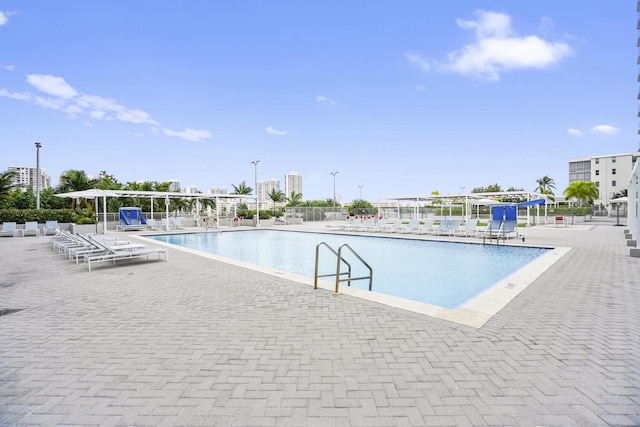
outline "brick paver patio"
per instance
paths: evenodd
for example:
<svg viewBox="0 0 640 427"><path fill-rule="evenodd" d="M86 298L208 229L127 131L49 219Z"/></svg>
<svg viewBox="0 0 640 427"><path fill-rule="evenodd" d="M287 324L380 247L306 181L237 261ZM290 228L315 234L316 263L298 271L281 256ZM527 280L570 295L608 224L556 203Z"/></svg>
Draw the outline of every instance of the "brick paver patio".
<svg viewBox="0 0 640 427"><path fill-rule="evenodd" d="M0 309L23 309L0 317L0 425L129 425L284 426L557 425L561 426L640 425L640 258L630 258L621 227L605 222L578 229L535 228L527 232L527 243L568 246L574 248L479 330L348 296L334 297L330 292L172 249L169 261L98 267L91 273L56 254L37 237L0 238Z"/></svg>

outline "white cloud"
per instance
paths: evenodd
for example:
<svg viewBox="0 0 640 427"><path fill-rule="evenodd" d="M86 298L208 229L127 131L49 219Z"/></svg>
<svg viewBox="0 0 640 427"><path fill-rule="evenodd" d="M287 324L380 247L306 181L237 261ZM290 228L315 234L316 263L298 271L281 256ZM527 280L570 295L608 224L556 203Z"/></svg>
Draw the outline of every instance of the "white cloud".
<svg viewBox="0 0 640 427"><path fill-rule="evenodd" d="M418 53L412 52L408 52L404 54L405 57L408 61L417 65L425 71L429 71L432 69L432 65L426 60Z"/></svg>
<svg viewBox="0 0 640 427"><path fill-rule="evenodd" d="M599 125L592 127L589 132L595 134L613 135L619 132L619 129L609 125Z"/></svg>
<svg viewBox="0 0 640 427"><path fill-rule="evenodd" d="M73 118L84 116L90 120L115 121L134 124L145 124L152 125L151 130L153 134L158 135L176 136L185 140L201 142L204 140L212 138L212 134L206 130L198 130L187 128L182 132L169 129L160 130L155 126L162 126L150 114L139 109L130 109L115 100L97 95L81 93L71 86L61 77L49 75L33 74L27 76L27 82L47 96L35 95L28 91L20 93L12 92L0 87L0 97L5 97L30 103L48 109L60 111Z"/></svg>
<svg viewBox="0 0 640 427"><path fill-rule="evenodd" d="M325 103L335 105L335 102L330 98L323 96L319 95L317 96L316 97L316 102L320 104Z"/></svg>
<svg viewBox="0 0 640 427"><path fill-rule="evenodd" d="M46 94L65 99L73 98L79 95L75 89L66 83L66 81L62 78L49 75L28 75L27 80L30 84Z"/></svg>
<svg viewBox="0 0 640 427"><path fill-rule="evenodd" d="M16 68L16 66L14 65L4 65L0 64L0 69L2 69L10 71L14 71Z"/></svg>
<svg viewBox="0 0 640 427"><path fill-rule="evenodd" d="M469 21L458 19L456 24L463 29L470 29L475 31L475 41L457 50L450 52L445 62L434 62L434 67L418 53L406 53L405 57L411 62L420 66L423 70L428 71L434 68L443 71L476 76L489 81L499 81L503 72L517 69L536 68L541 69L553 65L565 57L572 54L574 50L565 42L549 42L535 35L521 36L515 35L512 28L510 16L506 14L476 10L477 21Z"/></svg>
<svg viewBox="0 0 640 427"><path fill-rule="evenodd" d="M572 136L581 136L582 134L582 132L580 130L572 128L569 128L567 131L567 135Z"/></svg>
<svg viewBox="0 0 640 427"><path fill-rule="evenodd" d="M8 18L9 14L4 12L0 11L0 26L4 25L8 22Z"/></svg>
<svg viewBox="0 0 640 427"><path fill-rule="evenodd" d="M187 128L183 131L180 132L170 129L165 128L161 130L165 135L178 137L187 141L202 142L207 139L211 139L213 136L209 131L205 130L198 130Z"/></svg>
<svg viewBox="0 0 640 427"><path fill-rule="evenodd" d="M287 131L278 130L270 126L269 126L265 128L265 130L266 132L271 135L278 135L280 136L285 135L289 132Z"/></svg>

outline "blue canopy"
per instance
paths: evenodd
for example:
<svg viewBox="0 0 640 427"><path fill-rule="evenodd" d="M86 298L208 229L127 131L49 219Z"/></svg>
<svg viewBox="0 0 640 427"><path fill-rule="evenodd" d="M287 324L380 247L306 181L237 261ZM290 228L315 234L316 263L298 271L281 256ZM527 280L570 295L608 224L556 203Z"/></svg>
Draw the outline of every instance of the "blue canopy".
<svg viewBox="0 0 640 427"><path fill-rule="evenodd" d="M545 199L535 199L537 200L532 200L524 202L518 203L517 206L519 207L523 207L537 205L544 205L545 203Z"/></svg>

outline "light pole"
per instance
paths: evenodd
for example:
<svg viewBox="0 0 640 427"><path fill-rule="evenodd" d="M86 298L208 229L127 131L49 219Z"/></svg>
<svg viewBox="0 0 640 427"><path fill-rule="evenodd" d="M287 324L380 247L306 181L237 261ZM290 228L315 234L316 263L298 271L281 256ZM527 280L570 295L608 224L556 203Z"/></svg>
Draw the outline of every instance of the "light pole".
<svg viewBox="0 0 640 427"><path fill-rule="evenodd" d="M359 200L362 200L362 189L363 185L358 185L359 189Z"/></svg>
<svg viewBox="0 0 640 427"><path fill-rule="evenodd" d="M39 155L39 151L41 147L41 143L37 142L35 142L36 152L37 152L36 171L36 209L40 209L40 174Z"/></svg>
<svg viewBox="0 0 640 427"><path fill-rule="evenodd" d="M467 201L468 199L466 195L464 194L465 186L461 186L460 189L461 189L461 193L463 194L465 198L463 208L463 215L465 220L467 219L468 205L467 207L468 202Z"/></svg>
<svg viewBox="0 0 640 427"><path fill-rule="evenodd" d="M258 186L257 181L257 167L259 162L260 164L260 160L250 162L254 165L254 178L255 184L256 206L256 226L260 226L259 209Z"/></svg>
<svg viewBox="0 0 640 427"><path fill-rule="evenodd" d="M334 171L336 172L331 172L330 175L333 175L333 206L335 210L336 204L336 175L340 172L338 171Z"/></svg>

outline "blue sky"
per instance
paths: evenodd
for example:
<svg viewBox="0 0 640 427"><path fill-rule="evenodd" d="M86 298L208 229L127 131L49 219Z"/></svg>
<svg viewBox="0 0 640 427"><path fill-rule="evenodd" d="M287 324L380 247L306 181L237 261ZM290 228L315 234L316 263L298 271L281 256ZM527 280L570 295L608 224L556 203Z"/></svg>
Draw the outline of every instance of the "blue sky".
<svg viewBox="0 0 640 427"><path fill-rule="evenodd" d="M244 180L253 188L255 160L260 160L257 180L280 179L291 170L303 176L303 200L333 197L333 175L336 170L336 194L345 203L361 196L374 202L378 197L454 193L494 183L533 190L537 178L547 174L555 180L558 194L568 185L567 159L584 156L625 153L638 150L638 110L636 1L538 0L534 2L494 1L269 1L187 1L0 1L0 171L12 166L36 166L35 141L41 142L40 161L56 185L58 176L67 169L81 169L94 176L104 169L122 182L179 180L183 186L231 188Z"/></svg>

